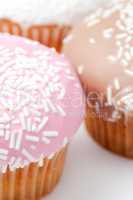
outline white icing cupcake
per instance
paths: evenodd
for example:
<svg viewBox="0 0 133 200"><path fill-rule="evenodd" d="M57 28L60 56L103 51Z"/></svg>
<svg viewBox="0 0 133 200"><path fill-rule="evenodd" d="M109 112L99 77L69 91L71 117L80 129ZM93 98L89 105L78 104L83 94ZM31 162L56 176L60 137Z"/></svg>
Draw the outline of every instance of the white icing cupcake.
<svg viewBox="0 0 133 200"><path fill-rule="evenodd" d="M61 49L62 40L72 26L84 16L92 8L98 3L105 0L97 0L93 4L91 0L84 1L80 0L48 0L50 1L44 0L25 0L21 1L15 0L9 1L11 0L3 0L5 1L0 0L1 4L0 13L0 31L9 32L16 35L17 34L27 36L33 39L38 40L43 43L49 46L56 47L57 51Z"/></svg>
<svg viewBox="0 0 133 200"><path fill-rule="evenodd" d="M133 159L133 0L114 0L113 3L100 8L84 19L82 23L75 27L71 34L64 44L64 52L74 66L77 70L87 96L86 105L87 112L86 113L86 126L90 135L102 146L111 151L126 157Z"/></svg>

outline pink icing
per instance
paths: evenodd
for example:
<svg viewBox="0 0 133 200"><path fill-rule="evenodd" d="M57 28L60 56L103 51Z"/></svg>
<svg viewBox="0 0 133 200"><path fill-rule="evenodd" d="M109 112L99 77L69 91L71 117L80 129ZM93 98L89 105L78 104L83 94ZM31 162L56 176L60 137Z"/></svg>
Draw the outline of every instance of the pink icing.
<svg viewBox="0 0 133 200"><path fill-rule="evenodd" d="M39 161L40 157L49 157L65 145L77 130L82 120L84 112L82 90L78 79L74 71L63 55L57 54L54 49L50 49L35 42L20 37L12 36L5 34L4 35L0 34L0 160L1 170L5 169L9 165L13 168L28 164L33 161Z"/></svg>

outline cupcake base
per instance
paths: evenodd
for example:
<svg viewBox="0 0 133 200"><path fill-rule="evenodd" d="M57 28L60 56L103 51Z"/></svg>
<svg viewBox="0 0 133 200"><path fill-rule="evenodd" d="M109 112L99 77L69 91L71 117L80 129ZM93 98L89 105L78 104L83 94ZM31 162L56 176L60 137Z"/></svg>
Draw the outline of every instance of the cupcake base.
<svg viewBox="0 0 133 200"><path fill-rule="evenodd" d="M40 167L38 163L33 163L26 167L25 168L17 169L14 171L10 171L9 167L6 172L6 173L0 175L0 199L3 200L38 200L52 191L58 182L62 174L65 158L66 156L67 146L64 148L59 152L54 155L52 159L47 159L47 158L43 160L43 163Z"/></svg>
<svg viewBox="0 0 133 200"><path fill-rule="evenodd" d="M87 113L85 121L88 132L88 134L90 134L94 140L102 146L111 151L115 153L123 156L129 158L133 159L133 116L129 114L128 113L126 117L125 115L121 113L119 118L118 119L114 121L109 120L105 120L102 115L98 115L94 110L95 109L87 108Z"/></svg>
<svg viewBox="0 0 133 200"><path fill-rule="evenodd" d="M71 28L67 25L63 25L59 26L59 25L52 24L44 25L46 24L40 25L34 25L27 28L23 28L17 23L13 21L6 19L1 19L0 22L0 32L6 32L14 35L18 35L27 37L34 40L38 41L43 44L49 47L53 47L56 48L57 51L60 52L62 47L62 43L65 36L67 35Z"/></svg>

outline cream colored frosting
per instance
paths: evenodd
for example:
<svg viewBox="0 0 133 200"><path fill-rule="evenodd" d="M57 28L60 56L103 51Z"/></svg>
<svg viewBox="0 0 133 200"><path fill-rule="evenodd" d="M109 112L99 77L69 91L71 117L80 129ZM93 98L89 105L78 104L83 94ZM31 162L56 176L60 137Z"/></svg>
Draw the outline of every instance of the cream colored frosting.
<svg viewBox="0 0 133 200"><path fill-rule="evenodd" d="M76 67L80 75L82 81L86 82L91 91L92 88L103 92L107 94L108 100L109 98L111 102L114 96L118 100L119 98L119 104L123 103L132 106L133 91L132 87L133 81L133 64L132 66L133 58L133 0L129 0L127 1L123 0L115 0L111 5L100 8L95 12L91 15L86 18L80 25L76 26L72 33L65 41L64 52L66 55Z"/></svg>

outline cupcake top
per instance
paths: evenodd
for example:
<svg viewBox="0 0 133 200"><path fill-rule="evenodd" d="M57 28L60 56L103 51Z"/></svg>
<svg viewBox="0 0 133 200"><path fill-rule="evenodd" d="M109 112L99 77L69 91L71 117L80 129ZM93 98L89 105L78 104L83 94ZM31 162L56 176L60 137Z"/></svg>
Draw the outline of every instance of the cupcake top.
<svg viewBox="0 0 133 200"><path fill-rule="evenodd" d="M2 5L0 9L0 18L8 18L16 21L22 24L27 26L28 25L39 24L46 23L51 24L55 23L64 24L64 23L70 25L74 23L87 13L89 9L95 6L95 3L99 3L101 1L105 1L103 0L96 0L93 4L91 0L84 1L82 0L21 0L23 1L15 0L0 0L0 5Z"/></svg>
<svg viewBox="0 0 133 200"><path fill-rule="evenodd" d="M133 0L114 0L111 4L97 10L89 16L85 18L83 22L75 28L71 35L65 40L64 52L76 67L80 75L81 80L87 85L87 91L97 91L106 96L107 101L107 105L112 105L121 110L126 111L133 110Z"/></svg>
<svg viewBox="0 0 133 200"><path fill-rule="evenodd" d="M50 49L30 40L5 34L4 35L0 34L0 170L5 171L8 164L12 170L13 169L22 166L28 165L29 163L39 161L45 157L51 158L53 154L60 150L63 146L67 144L79 127L82 121L84 112L83 99L83 93L78 79L74 71L63 55L56 53L54 49Z"/></svg>

